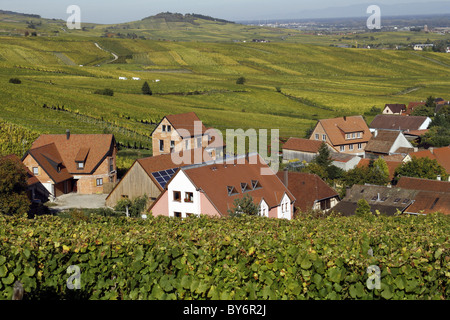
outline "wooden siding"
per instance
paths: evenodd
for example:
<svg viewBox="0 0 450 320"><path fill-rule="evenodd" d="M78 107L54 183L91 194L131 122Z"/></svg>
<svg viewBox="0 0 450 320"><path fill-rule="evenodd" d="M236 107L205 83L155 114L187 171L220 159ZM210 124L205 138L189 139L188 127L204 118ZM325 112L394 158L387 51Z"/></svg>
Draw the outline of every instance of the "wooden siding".
<svg viewBox="0 0 450 320"><path fill-rule="evenodd" d="M144 170L138 162L135 162L129 170L108 196L106 200L106 205L109 207L114 207L120 199L127 195L129 199L132 200L145 194L149 197L148 208L152 202L151 198L156 198L160 195L161 191L153 181Z"/></svg>

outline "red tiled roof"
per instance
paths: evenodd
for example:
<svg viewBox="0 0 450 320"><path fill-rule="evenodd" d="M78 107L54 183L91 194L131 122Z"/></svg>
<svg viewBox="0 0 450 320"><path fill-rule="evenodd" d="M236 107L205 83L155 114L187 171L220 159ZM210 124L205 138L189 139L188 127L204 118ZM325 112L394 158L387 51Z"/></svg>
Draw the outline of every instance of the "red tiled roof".
<svg viewBox="0 0 450 320"><path fill-rule="evenodd" d="M51 143L39 147L35 147L29 150L24 157L28 154L32 156L40 166L54 182L55 184L74 178L69 172L67 168L63 163L62 157L61 157L55 144Z"/></svg>
<svg viewBox="0 0 450 320"><path fill-rule="evenodd" d="M318 153L320 147L323 142L324 141L305 139L291 137L288 140L284 145L283 143L282 149L305 152L314 153Z"/></svg>
<svg viewBox="0 0 450 320"><path fill-rule="evenodd" d="M349 116L347 117L342 117L330 119L323 119L318 121L318 125L320 123L328 136L329 139L333 146L341 145L351 143L360 143L369 141L372 135L367 125L362 116ZM352 132L362 132L362 137L358 139L354 139L348 140L345 139L345 133L349 133ZM310 140L314 139L311 135Z"/></svg>
<svg viewBox="0 0 450 320"><path fill-rule="evenodd" d="M88 174L94 172L95 170L107 156L112 155L112 149L115 142L113 134L70 134L69 139L67 139L67 134L47 134L45 135L41 135L32 145L31 149L33 149L47 145L54 144L57 149L60 159L67 168L68 172L75 174ZM82 158L85 159L84 169L78 169L76 161Z"/></svg>
<svg viewBox="0 0 450 320"><path fill-rule="evenodd" d="M227 210L234 207L233 201L237 198L242 198L245 194L249 194L255 200L260 201L262 198L268 205L270 209L279 205L284 195L287 194L293 203L295 198L278 178L276 174L266 175L261 175L261 168L271 170L259 155L252 155L249 159L245 159L245 164L237 163L238 164L217 163L196 167L182 169L196 187L201 189L206 195L219 212L223 215L228 215ZM251 189L252 181L258 181L261 187L243 193L241 190L241 183L246 183ZM230 196L228 194L228 186L236 188L237 194ZM258 158L255 162L253 157Z"/></svg>
<svg viewBox="0 0 450 320"><path fill-rule="evenodd" d="M421 191L414 197L414 202L411 206L407 208L405 212L410 213L415 213L428 214L432 213L439 212L446 215L450 214L450 193L440 192Z"/></svg>
<svg viewBox="0 0 450 320"><path fill-rule="evenodd" d="M414 155L417 158L428 157L426 158L434 159L445 169L447 173L450 173L450 146L445 147L429 149L410 153L411 159Z"/></svg>
<svg viewBox="0 0 450 320"><path fill-rule="evenodd" d="M450 193L450 182L446 181L433 180L429 179L422 179L420 178L401 176L396 186L400 188L414 190L415 190Z"/></svg>
<svg viewBox="0 0 450 320"><path fill-rule="evenodd" d="M35 175L26 167L17 155L13 154L2 157L1 159L7 159L11 160L15 162L26 171L27 175L27 185L30 186L35 185L33 184L39 183L39 181Z"/></svg>
<svg viewBox="0 0 450 320"><path fill-rule="evenodd" d="M198 133L194 131L195 126L195 122L201 122L197 115L193 111L188 113L171 115L167 115L165 118L172 124L173 128L179 132L180 136L184 138L187 137L191 137ZM207 128L201 123L201 134L204 134ZM185 129L189 132L189 136L184 132ZM183 131L179 130L184 129Z"/></svg>
<svg viewBox="0 0 450 320"><path fill-rule="evenodd" d="M401 115L409 116L414 110L417 107L425 105L425 102L410 102L408 105L406 112Z"/></svg>
<svg viewBox="0 0 450 320"><path fill-rule="evenodd" d="M423 123L427 120L427 116L412 116L404 117L397 115L378 114L373 120L370 125L370 128L378 129L393 130L418 130Z"/></svg>
<svg viewBox="0 0 450 320"><path fill-rule="evenodd" d="M294 196L296 200L295 206L299 208L302 211L306 211L313 208L314 202L317 201L335 197L338 197L338 193L324 182L320 177L314 174L295 172L287 172L288 176L287 186L289 190ZM285 183L285 172L280 170L277 174L278 178Z"/></svg>

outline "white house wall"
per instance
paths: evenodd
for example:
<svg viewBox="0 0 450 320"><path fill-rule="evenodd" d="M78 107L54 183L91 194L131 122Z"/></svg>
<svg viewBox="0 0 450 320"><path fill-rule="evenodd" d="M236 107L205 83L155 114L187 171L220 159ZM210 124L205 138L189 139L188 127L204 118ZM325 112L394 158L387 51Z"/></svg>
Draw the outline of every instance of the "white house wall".
<svg viewBox="0 0 450 320"><path fill-rule="evenodd" d="M196 188L189 179L183 171L179 171L169 184L168 187L168 202L169 216L174 217L174 212L179 212L182 214L182 218L185 218L187 213L191 213L197 215L201 215L200 208L200 195ZM193 192L193 202L185 202L184 200L186 197L186 192ZM179 191L181 194L181 201L174 201L174 191Z"/></svg>

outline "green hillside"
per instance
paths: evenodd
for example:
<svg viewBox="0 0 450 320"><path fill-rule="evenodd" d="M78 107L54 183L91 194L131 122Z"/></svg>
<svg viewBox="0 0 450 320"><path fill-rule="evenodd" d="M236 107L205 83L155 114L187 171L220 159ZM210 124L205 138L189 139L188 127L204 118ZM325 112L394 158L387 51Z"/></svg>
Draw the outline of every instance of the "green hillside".
<svg viewBox="0 0 450 320"><path fill-rule="evenodd" d="M62 133L68 128L75 132L113 132L120 144L150 147L149 136L157 122L166 114L195 111L207 126L216 127L225 133L226 129L279 128L281 136L302 136L321 118L364 113L374 106L381 108L387 103L405 103L424 99L430 95L448 99L450 79L450 55L442 53L387 50L346 49L323 45L281 42L261 43L246 42L168 41L111 38L92 36L100 26L96 25L87 31L59 32L59 36L0 36L0 120L19 125L35 132ZM208 32L199 31L206 23L213 24L223 33L234 28L244 28L236 24L203 19L201 24L196 16L183 21L168 21L180 26L176 32L189 25L200 35L211 36L212 26ZM147 28L151 25L162 33L166 32L155 17L129 24L134 28ZM144 96L140 90L145 80L150 84L153 96ZM114 96L95 95L96 89L113 89ZM236 79L242 76L247 80L244 85L236 84ZM20 78L21 84L8 83L11 78ZM44 19L42 25L52 22ZM118 80L125 76L129 80ZM131 80L135 76L141 80ZM7 24L3 18L0 23Z"/></svg>

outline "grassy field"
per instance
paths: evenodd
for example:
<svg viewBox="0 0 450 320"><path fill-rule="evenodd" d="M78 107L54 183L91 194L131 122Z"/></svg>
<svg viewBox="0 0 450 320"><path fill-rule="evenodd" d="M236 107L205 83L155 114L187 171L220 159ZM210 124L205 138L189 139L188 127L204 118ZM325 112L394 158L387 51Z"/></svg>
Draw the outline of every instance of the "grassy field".
<svg viewBox="0 0 450 320"><path fill-rule="evenodd" d="M105 38L94 36L97 25L88 31L76 31L51 37L0 37L0 119L39 133L64 133L67 128L76 133L91 133L111 132L122 145L150 147L150 136L155 124L166 114L195 111L207 126L222 130L231 129L279 129L282 137L296 136L301 137L321 118L364 113L374 106L382 109L386 103L406 103L425 99L431 95L448 99L450 80L450 55L442 53L389 50L347 49L333 47L317 35L314 41L322 41L321 45L314 44L310 35L302 35L305 43L281 41L268 43L237 42L175 41ZM215 22L204 22L215 25L223 32L238 25ZM112 88L114 97L95 94L96 89ZM149 82L153 96L141 95L143 82ZM201 29L206 24L192 25L198 34L207 32ZM242 75L248 81L243 85L236 84L236 79ZM20 78L21 84L8 83L11 77ZM142 80L119 80L119 77L138 77ZM113 53L120 57L111 64ZM389 37L380 33L375 38ZM5 28L4 18L0 26Z"/></svg>

